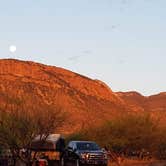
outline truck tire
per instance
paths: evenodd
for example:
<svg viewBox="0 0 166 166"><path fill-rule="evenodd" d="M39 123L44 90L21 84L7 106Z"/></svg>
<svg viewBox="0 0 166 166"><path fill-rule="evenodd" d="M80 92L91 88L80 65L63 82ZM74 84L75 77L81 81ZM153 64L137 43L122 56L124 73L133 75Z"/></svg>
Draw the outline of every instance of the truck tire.
<svg viewBox="0 0 166 166"><path fill-rule="evenodd" d="M80 162L79 159L76 159L76 166L80 166Z"/></svg>
<svg viewBox="0 0 166 166"><path fill-rule="evenodd" d="M63 166L65 166L65 161L63 156L60 161L60 165Z"/></svg>
<svg viewBox="0 0 166 166"><path fill-rule="evenodd" d="M104 166L108 166L108 164L103 164L105 165L101 165Z"/></svg>

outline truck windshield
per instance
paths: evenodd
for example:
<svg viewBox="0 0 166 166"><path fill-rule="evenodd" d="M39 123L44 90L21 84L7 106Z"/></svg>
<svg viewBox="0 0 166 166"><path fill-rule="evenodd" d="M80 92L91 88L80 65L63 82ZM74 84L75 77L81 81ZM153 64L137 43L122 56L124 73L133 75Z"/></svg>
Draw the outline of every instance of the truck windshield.
<svg viewBox="0 0 166 166"><path fill-rule="evenodd" d="M81 142L77 143L77 149L80 150L92 150L92 151L96 150L100 150L100 147L95 143L93 143L89 142L91 143L87 142Z"/></svg>

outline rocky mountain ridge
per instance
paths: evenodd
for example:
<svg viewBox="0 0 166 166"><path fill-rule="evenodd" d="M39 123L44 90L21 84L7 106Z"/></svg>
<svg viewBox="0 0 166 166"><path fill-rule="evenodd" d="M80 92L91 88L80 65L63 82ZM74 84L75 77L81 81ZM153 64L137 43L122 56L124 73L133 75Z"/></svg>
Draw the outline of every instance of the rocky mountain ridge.
<svg viewBox="0 0 166 166"><path fill-rule="evenodd" d="M84 126L85 127L89 126L92 124L99 124L104 122L109 119L116 114L120 113L124 113L130 111L146 111L165 110L166 106L166 93L160 93L162 94L146 97L145 97L136 92L120 92L114 93L106 84L99 80L94 80L87 77L59 67L49 66L33 62L27 61L22 61L14 59L0 59L0 103L2 107L4 103L11 102L11 98L23 99L26 104L28 110L33 105L40 105L40 103L47 105L51 105L56 108L56 107L60 107L67 113L68 117L65 123L65 130L71 131L76 130Z"/></svg>

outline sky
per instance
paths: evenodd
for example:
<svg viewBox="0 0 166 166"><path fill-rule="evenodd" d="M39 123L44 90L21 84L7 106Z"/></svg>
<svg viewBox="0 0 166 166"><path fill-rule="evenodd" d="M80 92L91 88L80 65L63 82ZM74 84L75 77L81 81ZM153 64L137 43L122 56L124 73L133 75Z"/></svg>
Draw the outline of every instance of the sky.
<svg viewBox="0 0 166 166"><path fill-rule="evenodd" d="M109 85L113 91L137 91L147 96L158 93L162 91L166 91L166 12L166 0L11 0L0 0L0 58L13 58L34 61L46 64L65 68L89 77L93 79L98 79L103 81ZM18 49L13 53L9 51L10 45L15 45Z"/></svg>

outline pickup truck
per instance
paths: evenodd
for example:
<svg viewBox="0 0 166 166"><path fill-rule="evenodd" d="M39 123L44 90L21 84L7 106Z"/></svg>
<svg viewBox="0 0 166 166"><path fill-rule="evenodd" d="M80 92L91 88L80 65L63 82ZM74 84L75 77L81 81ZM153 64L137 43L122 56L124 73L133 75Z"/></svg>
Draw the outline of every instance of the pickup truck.
<svg viewBox="0 0 166 166"><path fill-rule="evenodd" d="M90 165L103 166L107 166L107 156L105 152L101 150L101 149L95 142L89 141L70 141L67 147L62 154L61 159L61 166L65 166L70 163L71 164L75 166Z"/></svg>

